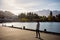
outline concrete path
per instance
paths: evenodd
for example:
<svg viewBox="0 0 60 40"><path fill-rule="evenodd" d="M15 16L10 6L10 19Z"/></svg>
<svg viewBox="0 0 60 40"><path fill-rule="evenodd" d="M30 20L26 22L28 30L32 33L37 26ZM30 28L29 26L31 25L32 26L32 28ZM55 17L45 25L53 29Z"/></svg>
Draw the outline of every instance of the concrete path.
<svg viewBox="0 0 60 40"><path fill-rule="evenodd" d="M35 38L35 32L33 31L24 30L13 28L5 27L1 27L0 25L0 40L41 40L37 38ZM44 33L41 33L41 38L44 40L60 40L60 35L56 35Z"/></svg>

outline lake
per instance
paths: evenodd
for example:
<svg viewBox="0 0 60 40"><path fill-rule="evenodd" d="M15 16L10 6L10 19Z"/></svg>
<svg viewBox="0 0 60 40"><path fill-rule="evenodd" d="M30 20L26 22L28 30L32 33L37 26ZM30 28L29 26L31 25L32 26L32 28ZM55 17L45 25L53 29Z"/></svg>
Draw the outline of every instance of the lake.
<svg viewBox="0 0 60 40"><path fill-rule="evenodd" d="M53 32L60 33L60 22L40 22L40 30L44 31L44 29L45 29L50 32ZM0 25L12 26L13 25L15 27L21 27L22 28L24 26L29 29L34 29L35 31L37 23L35 22L12 22L10 23L0 23Z"/></svg>

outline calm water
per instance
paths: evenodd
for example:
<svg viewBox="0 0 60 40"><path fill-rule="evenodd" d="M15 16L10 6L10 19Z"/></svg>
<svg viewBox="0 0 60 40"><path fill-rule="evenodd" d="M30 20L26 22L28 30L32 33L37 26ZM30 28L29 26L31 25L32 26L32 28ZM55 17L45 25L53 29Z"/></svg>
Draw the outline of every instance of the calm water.
<svg viewBox="0 0 60 40"><path fill-rule="evenodd" d="M45 28L47 31L60 33L60 22L40 22L40 30L44 31ZM23 27L24 26L29 29L34 29L35 31L37 23L35 22L13 22L11 23L4 23L0 24L1 25L12 26L13 25L15 27Z"/></svg>

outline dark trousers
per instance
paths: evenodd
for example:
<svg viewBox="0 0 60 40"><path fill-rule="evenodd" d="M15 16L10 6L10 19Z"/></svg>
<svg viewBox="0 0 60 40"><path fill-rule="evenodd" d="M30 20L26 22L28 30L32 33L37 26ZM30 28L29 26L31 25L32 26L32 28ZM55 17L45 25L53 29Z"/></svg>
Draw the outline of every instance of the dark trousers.
<svg viewBox="0 0 60 40"><path fill-rule="evenodd" d="M39 30L36 30L36 37L40 38L40 35Z"/></svg>

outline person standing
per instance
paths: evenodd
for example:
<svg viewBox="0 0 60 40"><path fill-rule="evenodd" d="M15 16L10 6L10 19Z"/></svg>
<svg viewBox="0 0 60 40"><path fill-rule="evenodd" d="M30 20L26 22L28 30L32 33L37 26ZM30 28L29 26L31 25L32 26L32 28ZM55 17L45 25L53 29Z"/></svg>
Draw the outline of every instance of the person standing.
<svg viewBox="0 0 60 40"><path fill-rule="evenodd" d="M38 21L37 23L36 32L36 38L39 38L40 40L40 36L39 29L40 25Z"/></svg>

